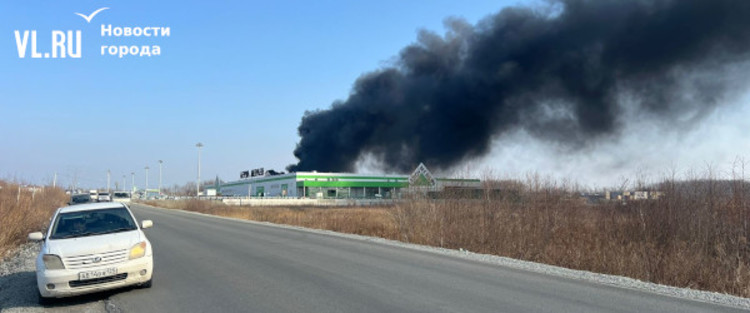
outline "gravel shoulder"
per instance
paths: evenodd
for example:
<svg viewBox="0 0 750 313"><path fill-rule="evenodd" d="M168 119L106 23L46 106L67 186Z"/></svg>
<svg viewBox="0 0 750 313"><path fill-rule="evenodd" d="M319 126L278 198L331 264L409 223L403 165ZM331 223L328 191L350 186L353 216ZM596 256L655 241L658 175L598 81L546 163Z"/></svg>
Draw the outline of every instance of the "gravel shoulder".
<svg viewBox="0 0 750 313"><path fill-rule="evenodd" d="M107 294L94 295L85 297L78 297L61 300L49 307L43 307L38 304L35 270L35 260L40 248L40 243L29 243L21 246L9 257L0 262L0 313L21 312L25 313L40 312L112 312L112 306L108 307Z"/></svg>

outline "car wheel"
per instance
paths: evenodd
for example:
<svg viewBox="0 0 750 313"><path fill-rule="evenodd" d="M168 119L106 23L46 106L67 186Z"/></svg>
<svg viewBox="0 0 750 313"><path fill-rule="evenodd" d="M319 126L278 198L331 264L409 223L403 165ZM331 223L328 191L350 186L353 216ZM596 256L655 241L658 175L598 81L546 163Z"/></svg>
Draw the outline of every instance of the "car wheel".
<svg viewBox="0 0 750 313"><path fill-rule="evenodd" d="M140 285L139 287L144 289L149 288L153 287L152 286L153 278L148 281Z"/></svg>
<svg viewBox="0 0 750 313"><path fill-rule="evenodd" d="M54 298L50 298L44 297L39 292L38 290L38 304L40 304L42 306L46 306L50 305L54 303Z"/></svg>

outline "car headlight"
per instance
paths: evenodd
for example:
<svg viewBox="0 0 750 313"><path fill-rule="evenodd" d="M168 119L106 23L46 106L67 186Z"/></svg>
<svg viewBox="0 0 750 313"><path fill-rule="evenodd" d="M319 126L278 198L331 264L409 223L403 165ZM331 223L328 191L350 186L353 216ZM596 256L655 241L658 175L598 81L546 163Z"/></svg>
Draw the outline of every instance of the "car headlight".
<svg viewBox="0 0 750 313"><path fill-rule="evenodd" d="M65 269L62 261L60 257L56 255L50 254L47 254L43 255L43 261L46 269L51 270Z"/></svg>
<svg viewBox="0 0 750 313"><path fill-rule="evenodd" d="M130 250L129 259L136 259L145 256L147 245L148 244L144 241L137 244L133 246Z"/></svg>

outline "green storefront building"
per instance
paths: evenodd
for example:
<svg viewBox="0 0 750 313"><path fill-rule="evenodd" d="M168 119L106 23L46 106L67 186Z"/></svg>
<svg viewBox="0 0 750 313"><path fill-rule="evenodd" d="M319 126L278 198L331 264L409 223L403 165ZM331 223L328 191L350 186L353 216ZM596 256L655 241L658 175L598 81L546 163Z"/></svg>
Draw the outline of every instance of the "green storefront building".
<svg viewBox="0 0 750 313"><path fill-rule="evenodd" d="M357 199L365 198L370 199L384 198L382 199L400 198L405 190L416 189L422 189L439 191L448 188L480 188L480 181L476 179L456 179L434 178L424 165L420 164L412 175L370 175L343 173L300 172L276 175L255 176L206 188L216 188L218 193L223 196L258 197L322 198Z"/></svg>

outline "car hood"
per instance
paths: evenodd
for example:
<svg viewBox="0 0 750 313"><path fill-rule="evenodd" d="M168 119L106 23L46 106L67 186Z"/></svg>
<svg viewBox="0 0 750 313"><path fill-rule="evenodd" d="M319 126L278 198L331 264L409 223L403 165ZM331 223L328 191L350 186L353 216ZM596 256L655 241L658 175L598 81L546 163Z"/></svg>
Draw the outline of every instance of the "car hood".
<svg viewBox="0 0 750 313"><path fill-rule="evenodd" d="M46 249L45 253L49 254L53 254L64 257L88 254L92 254L103 253L115 250L129 249L134 245L146 239L141 234L140 229L131 231L108 234L65 239L49 240L46 245Z"/></svg>

